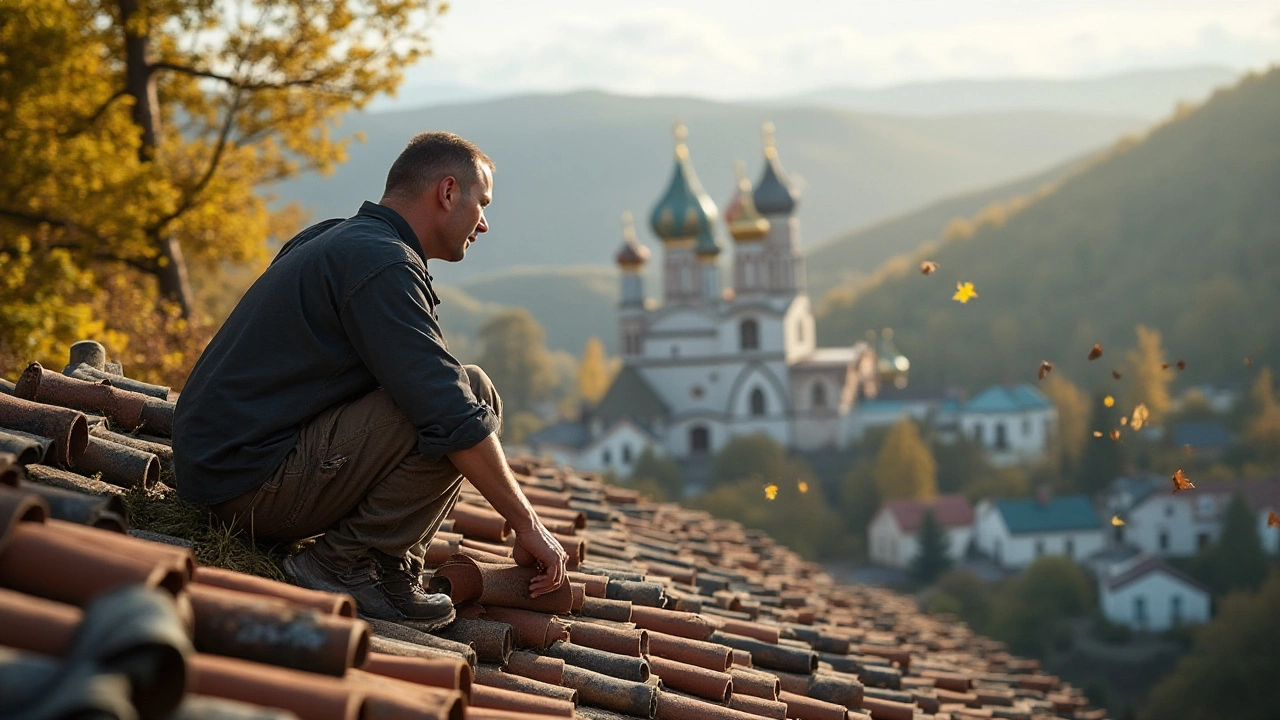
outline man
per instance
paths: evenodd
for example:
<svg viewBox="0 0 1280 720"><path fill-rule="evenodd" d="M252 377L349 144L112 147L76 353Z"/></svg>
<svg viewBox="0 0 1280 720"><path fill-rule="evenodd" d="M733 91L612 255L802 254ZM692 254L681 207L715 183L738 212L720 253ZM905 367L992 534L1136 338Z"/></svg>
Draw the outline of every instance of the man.
<svg viewBox="0 0 1280 720"><path fill-rule="evenodd" d="M461 366L448 351L439 325L427 260L459 261L488 226L483 213L492 198L492 161L473 144L448 132L417 135L390 168L382 200L364 204L355 217L315 224L290 240L245 295L199 359L177 403L173 436L179 496L260 537L291 539L323 534L313 545L285 561L284 570L297 585L354 595L361 614L431 631L454 620L449 597L425 592L419 581L426 546L457 499L463 474L511 524L520 545L532 554L541 569L529 586L534 597L555 589L564 581L566 552L540 522L515 481L497 438L502 404L488 377L476 366Z"/></svg>

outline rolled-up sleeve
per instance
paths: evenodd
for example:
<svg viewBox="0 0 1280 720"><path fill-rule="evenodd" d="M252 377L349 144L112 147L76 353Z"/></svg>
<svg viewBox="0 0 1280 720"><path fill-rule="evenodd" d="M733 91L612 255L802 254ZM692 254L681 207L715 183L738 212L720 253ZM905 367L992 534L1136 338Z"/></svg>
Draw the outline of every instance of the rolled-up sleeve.
<svg viewBox="0 0 1280 720"><path fill-rule="evenodd" d="M446 349L441 329L432 312L428 282L422 269L409 262L389 264L372 274L351 291L342 306L340 316L344 329L361 360L418 430L418 448L423 455L432 459L472 447L498 430L499 420L491 407L473 395L464 368Z"/></svg>

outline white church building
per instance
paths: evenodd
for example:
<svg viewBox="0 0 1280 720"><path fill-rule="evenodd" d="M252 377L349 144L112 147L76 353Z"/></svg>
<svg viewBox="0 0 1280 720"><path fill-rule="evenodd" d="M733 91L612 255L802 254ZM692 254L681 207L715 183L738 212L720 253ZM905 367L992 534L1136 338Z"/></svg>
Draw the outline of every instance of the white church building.
<svg viewBox="0 0 1280 720"><path fill-rule="evenodd" d="M813 310L805 289L804 261L799 251L798 193L780 164L770 124L764 130L764 168L754 190L739 163L737 190L721 215L696 176L682 126L677 126L674 166L669 185L649 214L649 226L661 243L661 299L649 297L643 284L650 251L638 242L629 215L624 215L623 242L615 257L621 273L619 328L623 368L598 406L574 428L553 426L529 438L532 449L584 470L613 470L625 475L644 448L678 459L713 455L735 436L762 433L794 450L843 449L851 434L847 417L858 399L875 396L880 378L906 375L907 359L882 345L880 356L867 341L837 348L817 348ZM721 224L733 242L732 268L722 268Z"/></svg>

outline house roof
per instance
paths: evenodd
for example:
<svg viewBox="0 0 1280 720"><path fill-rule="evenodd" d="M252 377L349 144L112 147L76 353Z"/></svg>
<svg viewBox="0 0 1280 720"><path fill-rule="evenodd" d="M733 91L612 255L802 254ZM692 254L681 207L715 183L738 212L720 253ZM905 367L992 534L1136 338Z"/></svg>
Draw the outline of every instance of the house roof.
<svg viewBox="0 0 1280 720"><path fill-rule="evenodd" d="M1207 482L1197 485L1197 495L1213 494L1229 496L1237 492L1243 494L1253 510L1258 511L1269 509L1280 510L1280 475L1267 478L1259 478L1234 481L1223 481Z"/></svg>
<svg viewBox="0 0 1280 720"><path fill-rule="evenodd" d="M1012 534L1021 534L1094 529L1101 528L1102 524L1089 499L1083 495L1052 497L1046 503L1034 498L996 499L993 504Z"/></svg>
<svg viewBox="0 0 1280 720"><path fill-rule="evenodd" d="M1014 385L999 385L988 388L964 404L962 412L973 413L1005 413L1049 409L1053 407L1052 403L1038 388L1026 383Z"/></svg>
<svg viewBox="0 0 1280 720"><path fill-rule="evenodd" d="M527 444L536 448L542 446L556 446L577 449L585 448L590 442L589 430L584 422L576 421L563 421L546 426L531 434L527 439Z"/></svg>
<svg viewBox="0 0 1280 720"><path fill-rule="evenodd" d="M594 414L609 424L623 418L629 418L643 422L659 419L665 420L670 414L670 408L635 367L624 366L619 372L606 393L594 410Z"/></svg>
<svg viewBox="0 0 1280 720"><path fill-rule="evenodd" d="M1176 446L1180 447L1188 445L1200 449L1224 449L1232 444L1232 435L1229 429L1221 423L1207 422L1188 422L1174 425L1173 430L1173 441Z"/></svg>
<svg viewBox="0 0 1280 720"><path fill-rule="evenodd" d="M973 509L966 497L959 494L942 495L931 502L908 499L891 500L884 503L883 510L892 514L901 530L906 533L915 533L922 523L926 511L932 510L939 523L946 528L966 527L973 524Z"/></svg>
<svg viewBox="0 0 1280 720"><path fill-rule="evenodd" d="M1147 555L1137 560L1125 570L1104 580L1108 590L1114 592L1134 582L1157 572L1166 574L1189 586L1208 594L1210 590L1206 587L1185 573L1171 566L1156 556Z"/></svg>

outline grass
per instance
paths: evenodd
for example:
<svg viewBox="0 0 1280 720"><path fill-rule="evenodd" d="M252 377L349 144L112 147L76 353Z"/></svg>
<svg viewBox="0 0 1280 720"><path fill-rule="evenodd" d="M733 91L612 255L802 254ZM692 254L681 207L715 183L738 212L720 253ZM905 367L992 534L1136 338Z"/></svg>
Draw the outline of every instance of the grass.
<svg viewBox="0 0 1280 720"><path fill-rule="evenodd" d="M204 508L189 504L179 498L176 491L164 484L152 490L137 487L129 489L122 496L128 511L130 527L163 534L192 541L197 561L202 565L214 566L277 580L285 580L279 564L289 553L291 544L265 545L253 542L246 534L235 531Z"/></svg>

